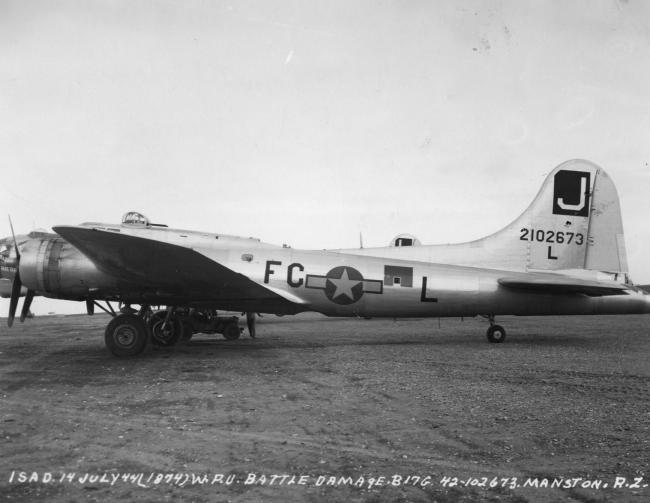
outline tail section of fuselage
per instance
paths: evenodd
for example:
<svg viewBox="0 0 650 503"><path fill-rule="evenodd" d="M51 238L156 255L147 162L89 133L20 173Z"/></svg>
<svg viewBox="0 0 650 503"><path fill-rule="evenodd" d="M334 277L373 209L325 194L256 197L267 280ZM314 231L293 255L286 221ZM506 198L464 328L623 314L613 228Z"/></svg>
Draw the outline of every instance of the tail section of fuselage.
<svg viewBox="0 0 650 503"><path fill-rule="evenodd" d="M548 175L536 197L526 210L513 222L498 232L474 241L447 245L428 245L342 250L349 253L485 268L516 271L561 271L590 270L625 275L628 270L619 200L615 186L605 171L587 160L570 160L557 167Z"/></svg>

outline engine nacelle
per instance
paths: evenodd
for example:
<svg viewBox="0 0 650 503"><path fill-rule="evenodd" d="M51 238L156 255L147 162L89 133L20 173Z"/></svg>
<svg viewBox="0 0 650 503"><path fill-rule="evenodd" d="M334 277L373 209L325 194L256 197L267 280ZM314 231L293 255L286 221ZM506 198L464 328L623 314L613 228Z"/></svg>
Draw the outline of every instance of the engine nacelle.
<svg viewBox="0 0 650 503"><path fill-rule="evenodd" d="M61 298L76 299L83 299L88 297L92 292L110 289L116 286L116 280L110 276L98 270L94 263L72 245L60 237L53 237L49 236L37 239L30 239L21 247L20 274L23 285L44 295Z"/></svg>

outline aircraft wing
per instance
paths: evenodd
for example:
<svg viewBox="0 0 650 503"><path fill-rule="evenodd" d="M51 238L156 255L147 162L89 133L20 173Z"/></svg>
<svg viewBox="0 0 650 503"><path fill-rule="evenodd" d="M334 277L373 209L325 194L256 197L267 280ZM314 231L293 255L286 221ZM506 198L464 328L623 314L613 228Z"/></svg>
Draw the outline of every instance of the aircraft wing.
<svg viewBox="0 0 650 503"><path fill-rule="evenodd" d="M581 294L589 296L597 296L620 295L630 288L615 282L605 282L575 278L566 276L546 274L532 274L524 276L509 277L499 278L498 283L507 288L547 294Z"/></svg>
<svg viewBox="0 0 650 503"><path fill-rule="evenodd" d="M294 296L286 297L281 290L268 288L190 248L145 238L85 227L67 226L56 226L54 230L88 257L100 270L129 284L150 292L160 290L188 301L216 301L225 306L249 306L263 312L299 312L301 299Z"/></svg>

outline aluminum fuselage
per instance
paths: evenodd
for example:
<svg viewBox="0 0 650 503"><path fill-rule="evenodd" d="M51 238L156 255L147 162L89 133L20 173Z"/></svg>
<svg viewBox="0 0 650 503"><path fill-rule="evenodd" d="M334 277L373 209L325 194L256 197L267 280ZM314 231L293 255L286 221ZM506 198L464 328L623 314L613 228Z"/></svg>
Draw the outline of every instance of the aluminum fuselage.
<svg viewBox="0 0 650 503"><path fill-rule="evenodd" d="M387 317L450 317L489 314L497 315L626 314L650 312L650 296L638 290L630 289L623 294L598 297L572 294L548 294L514 290L500 286L498 279L504 277L526 276L526 272L432 263L388 257L364 256L347 252L301 250L264 243L257 239L176 229L98 224L83 224L86 226L187 247L297 303L293 312L316 311L331 316ZM51 235L24 240L21 245L21 275L24 285L45 296L71 300L120 298L120 292L128 290L129 286L104 273L84 254L60 237ZM208 304L221 309L251 310L255 302L230 303L220 306L216 289L214 294L200 299L188 299L189 304ZM6 279L14 275L5 271Z"/></svg>
<svg viewBox="0 0 650 503"><path fill-rule="evenodd" d="M500 285L497 280L505 275L509 277L526 274L503 270L430 263L368 256L361 256L338 252L300 250L272 245L255 239L170 229L122 228L121 232L140 237L188 247L223 265L255 281L287 296L301 301L301 311L313 310L331 316L394 317L438 317L471 316L479 314L545 315L558 314L626 314L650 312L650 296L640 291L631 290L622 295L601 296L545 294L511 290ZM386 277L386 270L403 272L399 285L394 283L394 275Z"/></svg>

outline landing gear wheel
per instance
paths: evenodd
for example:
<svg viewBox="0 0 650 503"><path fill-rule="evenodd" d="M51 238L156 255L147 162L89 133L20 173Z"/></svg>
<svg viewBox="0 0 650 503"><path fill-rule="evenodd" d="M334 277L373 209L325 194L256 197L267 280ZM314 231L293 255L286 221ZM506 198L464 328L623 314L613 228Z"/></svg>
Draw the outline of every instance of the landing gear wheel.
<svg viewBox="0 0 650 503"><path fill-rule="evenodd" d="M160 311L153 314L148 323L151 332L153 345L167 347L175 345L181 337L183 329L181 322L178 318L172 317L165 326L166 311Z"/></svg>
<svg viewBox="0 0 650 503"><path fill-rule="evenodd" d="M133 314L122 314L115 317L110 321L105 330L105 343L107 347L115 356L122 357L136 356L142 352L147 346L149 337L149 331L144 321L139 317Z"/></svg>
<svg viewBox="0 0 650 503"><path fill-rule="evenodd" d="M224 338L228 340L237 340L240 336L240 331L239 327L237 323L230 323L224 327L223 334Z"/></svg>
<svg viewBox="0 0 650 503"><path fill-rule="evenodd" d="M489 342L494 343L501 343L505 341L506 335L506 331L502 326L498 325L491 325L487 331L487 338Z"/></svg>

